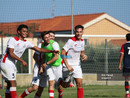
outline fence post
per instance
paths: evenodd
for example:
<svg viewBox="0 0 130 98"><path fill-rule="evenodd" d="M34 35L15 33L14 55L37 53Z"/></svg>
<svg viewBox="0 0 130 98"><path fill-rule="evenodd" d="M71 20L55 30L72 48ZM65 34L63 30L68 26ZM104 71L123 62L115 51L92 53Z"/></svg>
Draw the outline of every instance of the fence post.
<svg viewBox="0 0 130 98"><path fill-rule="evenodd" d="M108 50L107 39L105 39L105 74L108 74ZM106 85L108 85L108 79L106 79ZM107 77L107 76L106 75L106 77Z"/></svg>
<svg viewBox="0 0 130 98"><path fill-rule="evenodd" d="M29 68L29 74L31 74L32 70L32 63L31 56L32 58L31 54L31 50L29 48L28 52L28 56Z"/></svg>

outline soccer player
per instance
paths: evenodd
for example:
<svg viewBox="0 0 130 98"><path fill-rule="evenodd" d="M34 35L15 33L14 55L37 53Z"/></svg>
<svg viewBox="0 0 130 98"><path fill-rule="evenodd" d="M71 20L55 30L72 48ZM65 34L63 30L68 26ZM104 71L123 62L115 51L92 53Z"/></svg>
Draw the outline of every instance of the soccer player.
<svg viewBox="0 0 130 98"><path fill-rule="evenodd" d="M16 37L12 38L12 37L8 40L7 47L5 53L2 58L0 66L1 72L7 83L6 93L5 94L6 98L17 98L16 87L16 71L17 73L16 64L17 60L21 62L25 66L27 66L27 64L24 60L20 58L24 52L24 51L26 51L24 50L29 48L39 52L54 52L52 53L57 52L59 51L50 50L39 48L36 46L35 46L30 42L24 39L27 37L28 27L28 26L23 24L18 26L17 31L18 37Z"/></svg>
<svg viewBox="0 0 130 98"><path fill-rule="evenodd" d="M60 78L62 78L62 68L61 61L60 52L59 54L57 53L51 54L53 53L45 53L45 55L46 63L43 64L40 70L40 73L46 71L47 73L48 78L49 90L49 96L50 98L54 98L54 85L56 81L56 84L60 84L59 83ZM42 42L42 48L51 50L55 50L59 51L58 50L60 51L60 48L57 42L53 40L50 40L50 36L48 31L46 34L45 32L43 36L44 42L43 44Z"/></svg>
<svg viewBox="0 0 130 98"><path fill-rule="evenodd" d="M40 53L36 51L37 52L35 52L33 57L36 63L35 64L33 70L33 76L32 83L32 87L27 88L19 97L19 98L23 98L33 92L37 90L38 88L38 90L35 95L35 98L40 98L42 93L42 92L47 85L47 78L46 73L44 73L41 75L39 75L39 69L40 65L44 63L43 53ZM46 33L47 31L43 32L41 34L42 41L43 39L43 33ZM38 47L41 48L41 44L44 42L40 42L42 43L39 43Z"/></svg>
<svg viewBox="0 0 130 98"><path fill-rule="evenodd" d="M55 32L53 31L48 31L50 35L50 39L53 40L55 40Z"/></svg>
<svg viewBox="0 0 130 98"><path fill-rule="evenodd" d="M63 90L62 86L59 86L58 90L59 94L58 97L61 98L63 97ZM48 31L49 35L50 33L50 38L51 40L55 40L55 32L53 31ZM71 84L68 86L72 87L75 85Z"/></svg>
<svg viewBox="0 0 130 98"><path fill-rule="evenodd" d="M76 82L77 88L77 97L79 98L83 98L83 94L82 81L82 71L80 63L80 56L82 59L82 61L86 61L87 59L87 57L84 52L84 40L82 38L84 27L81 25L77 25L75 28L75 36L68 40L68 41L64 46L61 53L63 61L65 65L64 67L63 65L63 74L64 82L66 82L67 86L70 81L70 75L72 75Z"/></svg>
<svg viewBox="0 0 130 98"><path fill-rule="evenodd" d="M123 58L123 66L124 64L123 69L123 75L125 78L125 84L126 96L125 97L129 98L130 97L129 94L129 83L130 69L130 33L128 33L127 35L126 33L126 38L127 42L126 43L122 45L120 52L121 53L120 56L119 66L119 70L122 70L121 63Z"/></svg>
<svg viewBox="0 0 130 98"><path fill-rule="evenodd" d="M19 97L19 98L23 98L28 95L32 92L37 90L38 88L38 90L35 95L36 98L40 98L42 93L42 92L47 85L46 82L47 84L47 78L46 73L43 73L43 75L39 75L39 71L38 73L39 69L39 67L42 63L38 61L43 61L44 60L43 55L41 56L40 57L41 53L37 52L35 52L34 55L34 59L36 63L35 64L33 70L33 76L32 83L32 87L27 88ZM52 31L48 31L49 35L50 33L50 39L53 40L55 39L55 33ZM58 88L59 96L62 96L63 95L62 92L64 91L60 90L63 88L59 89ZM46 33L47 33L47 31L43 32L41 34L42 41L43 39L43 34ZM41 44L45 41L41 42L38 46L40 48L41 48ZM58 97L60 98L62 97Z"/></svg>
<svg viewBox="0 0 130 98"><path fill-rule="evenodd" d="M50 38L51 40L55 40L55 32L54 31L48 31L50 35ZM59 92L59 95L60 97L59 98L62 98L61 96L63 96L63 89L61 88L61 85L59 90L58 93ZM73 83L68 84L68 87L74 87L74 84ZM60 95L62 95L60 96ZM62 90L61 90L62 89Z"/></svg>

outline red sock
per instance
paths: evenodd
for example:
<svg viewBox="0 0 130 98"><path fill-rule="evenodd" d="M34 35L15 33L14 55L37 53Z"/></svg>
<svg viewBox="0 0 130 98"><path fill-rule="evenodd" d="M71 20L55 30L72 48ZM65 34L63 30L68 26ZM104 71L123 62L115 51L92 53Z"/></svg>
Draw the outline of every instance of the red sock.
<svg viewBox="0 0 130 98"><path fill-rule="evenodd" d="M11 98L10 93L11 92L7 89L6 88L5 97L6 98Z"/></svg>
<svg viewBox="0 0 130 98"><path fill-rule="evenodd" d="M17 98L16 87L10 87L10 92L11 98Z"/></svg>
<svg viewBox="0 0 130 98"><path fill-rule="evenodd" d="M54 98L54 90L49 90L49 96L50 98Z"/></svg>
<svg viewBox="0 0 130 98"><path fill-rule="evenodd" d="M63 94L63 90L58 90L59 94L59 98L62 98Z"/></svg>
<svg viewBox="0 0 130 98"><path fill-rule="evenodd" d="M28 87L22 94L22 95L19 96L24 97L28 95L29 93L30 95L29 89L28 91Z"/></svg>
<svg viewBox="0 0 130 98"><path fill-rule="evenodd" d="M78 88L77 90L77 94L78 98L83 98L83 88Z"/></svg>

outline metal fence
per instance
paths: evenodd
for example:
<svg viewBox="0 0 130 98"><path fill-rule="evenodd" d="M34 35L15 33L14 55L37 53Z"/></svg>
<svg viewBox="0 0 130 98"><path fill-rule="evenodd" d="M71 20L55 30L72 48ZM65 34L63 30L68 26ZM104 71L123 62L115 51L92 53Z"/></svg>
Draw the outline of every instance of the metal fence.
<svg viewBox="0 0 130 98"><path fill-rule="evenodd" d="M87 54L88 58L88 60L84 62L81 63L83 71L83 73L120 73L120 70L119 72L118 68L120 53L120 47L105 48L105 44L104 43L104 48L99 46L98 47L86 46L85 49L86 49L85 53Z"/></svg>
<svg viewBox="0 0 130 98"><path fill-rule="evenodd" d="M83 36L86 43L85 46L85 54L87 54L88 58L88 60L84 62L81 62L83 73L98 73L96 74L101 73L120 73L122 72L118 70L118 67L120 54L121 44L122 46L121 42L120 45L114 45L110 43L110 41L116 38L119 39L124 39L124 43L125 42L124 35L85 35ZM56 35L56 39L59 43L59 45L61 46L61 50L62 48L68 39L74 35ZM97 38L102 39L100 38L104 38L104 40L104 42L100 43L97 45L91 43L91 41L89 41L89 38L92 38L93 36L93 39ZM105 39L104 37L106 37Z"/></svg>

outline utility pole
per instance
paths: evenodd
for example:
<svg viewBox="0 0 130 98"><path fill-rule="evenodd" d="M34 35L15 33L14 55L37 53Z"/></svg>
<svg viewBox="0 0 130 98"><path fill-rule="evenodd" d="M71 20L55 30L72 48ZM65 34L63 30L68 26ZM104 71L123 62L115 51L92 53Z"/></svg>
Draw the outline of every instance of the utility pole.
<svg viewBox="0 0 130 98"><path fill-rule="evenodd" d="M53 0L52 12L52 17L56 16L55 15L55 0Z"/></svg>
<svg viewBox="0 0 130 98"><path fill-rule="evenodd" d="M73 0L71 0L71 27L72 25L71 29L71 33L73 36Z"/></svg>

